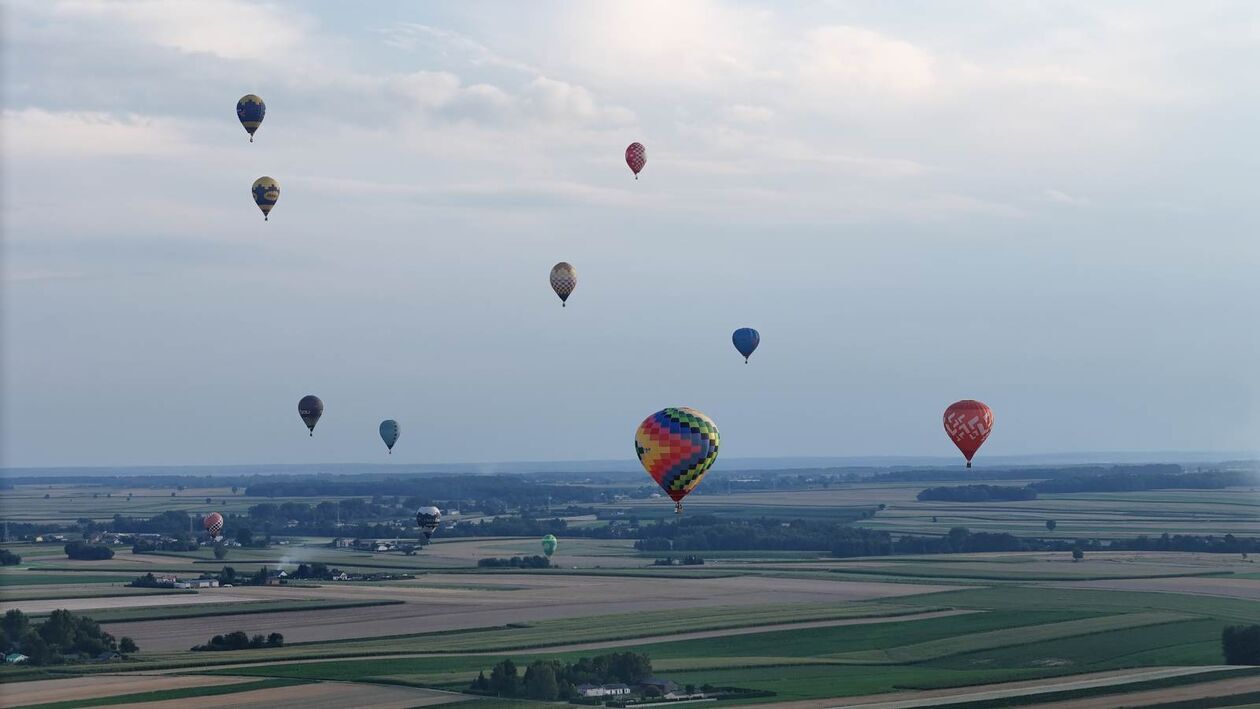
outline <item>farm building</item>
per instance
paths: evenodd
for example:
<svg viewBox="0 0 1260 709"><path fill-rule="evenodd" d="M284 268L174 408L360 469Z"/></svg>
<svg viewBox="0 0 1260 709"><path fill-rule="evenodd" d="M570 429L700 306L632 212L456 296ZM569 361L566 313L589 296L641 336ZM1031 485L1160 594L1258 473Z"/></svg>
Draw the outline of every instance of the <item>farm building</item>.
<svg viewBox="0 0 1260 709"><path fill-rule="evenodd" d="M629 695L631 691L630 687L624 684L613 684L601 685L583 684L576 687L579 696L586 698L612 696L620 696Z"/></svg>

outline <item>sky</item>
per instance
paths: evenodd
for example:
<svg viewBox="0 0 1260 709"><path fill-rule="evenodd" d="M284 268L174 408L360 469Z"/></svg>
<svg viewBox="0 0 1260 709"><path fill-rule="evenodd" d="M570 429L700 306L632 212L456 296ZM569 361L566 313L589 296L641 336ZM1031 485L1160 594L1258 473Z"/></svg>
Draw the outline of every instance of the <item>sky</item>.
<svg viewBox="0 0 1260 709"><path fill-rule="evenodd" d="M955 399L978 398L995 409L995 430L978 457L1080 451L1260 451L1260 120L1260 6L1251 2L571 2L313 3L48 0L4 4L0 288L0 466L633 460L633 430L663 406L689 405L710 414L722 431L721 457L951 455L940 414ZM263 96L268 114L251 145L233 110L244 93ZM562 259L577 267L578 286L565 309L547 285L549 268ZM278 179L282 197L265 223L248 190L261 174ZM297 416L296 400L311 392L324 399L326 412L311 439ZM730 332L746 325L760 330L763 343L747 366L730 345ZM630 141L647 146L647 166L636 182L622 160ZM402 439L388 458L376 428L385 417L399 420Z"/></svg>

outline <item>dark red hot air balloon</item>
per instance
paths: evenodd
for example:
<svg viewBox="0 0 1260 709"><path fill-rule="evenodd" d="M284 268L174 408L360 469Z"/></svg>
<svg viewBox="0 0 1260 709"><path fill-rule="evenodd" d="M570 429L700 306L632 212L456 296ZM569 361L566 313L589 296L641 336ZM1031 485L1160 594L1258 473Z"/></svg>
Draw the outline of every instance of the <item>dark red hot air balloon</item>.
<svg viewBox="0 0 1260 709"><path fill-rule="evenodd" d="M625 151L625 159L627 164L633 172L636 180L638 175L642 170L646 163L646 153L645 148L641 143L635 142L629 145Z"/></svg>
<svg viewBox="0 0 1260 709"><path fill-rule="evenodd" d="M944 413L943 422L946 433L967 459L967 468L972 467L972 458L991 432L994 420L993 411L982 402L974 400L961 400L950 405Z"/></svg>

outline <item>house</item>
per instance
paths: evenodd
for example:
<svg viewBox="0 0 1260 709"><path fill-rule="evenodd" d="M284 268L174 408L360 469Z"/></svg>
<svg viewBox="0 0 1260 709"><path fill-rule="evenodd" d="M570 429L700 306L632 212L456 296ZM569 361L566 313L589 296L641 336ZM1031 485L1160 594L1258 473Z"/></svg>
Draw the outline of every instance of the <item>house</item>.
<svg viewBox="0 0 1260 709"><path fill-rule="evenodd" d="M622 696L629 695L631 691L630 687L624 684L612 684L602 685L582 684L575 688L579 696L584 698L614 696Z"/></svg>
<svg viewBox="0 0 1260 709"><path fill-rule="evenodd" d="M282 585L286 584L286 580L275 576L270 576L265 580L265 585L271 586L275 586Z"/></svg>
<svg viewBox="0 0 1260 709"><path fill-rule="evenodd" d="M354 546L355 540L350 539L342 537L338 537L334 539L333 546L336 548L348 548Z"/></svg>
<svg viewBox="0 0 1260 709"><path fill-rule="evenodd" d="M25 655L18 653L12 653L5 656L4 659L5 663L10 664L18 664L26 662L29 658Z"/></svg>
<svg viewBox="0 0 1260 709"><path fill-rule="evenodd" d="M101 653L93 659L93 662L108 662L121 660L121 656L120 653L113 651L106 651Z"/></svg>
<svg viewBox="0 0 1260 709"><path fill-rule="evenodd" d="M199 578L187 582L190 588L215 588L219 587L219 581L215 578Z"/></svg>

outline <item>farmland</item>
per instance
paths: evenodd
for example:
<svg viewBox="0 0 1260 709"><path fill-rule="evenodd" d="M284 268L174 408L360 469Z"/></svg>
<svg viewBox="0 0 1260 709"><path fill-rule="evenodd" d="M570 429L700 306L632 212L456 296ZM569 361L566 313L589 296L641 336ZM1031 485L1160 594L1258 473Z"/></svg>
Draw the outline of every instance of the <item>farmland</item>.
<svg viewBox="0 0 1260 709"><path fill-rule="evenodd" d="M1222 667L1220 629L1227 624L1260 623L1260 571L1250 556L1217 553L1091 550L1077 561L1067 552L1025 551L837 557L826 552L785 549L704 551L699 566L657 566L661 553L637 550L633 538L562 537L551 569L486 569L479 560L539 554L538 538L438 536L416 554L334 547L333 536L274 532L267 547L233 547L219 560L209 548L141 553L116 545L112 559L69 561L58 542L5 544L22 562L0 569L0 610L19 609L37 619L60 607L93 617L113 636L133 638L142 650L124 663L63 665L54 678L39 668L5 669L0 678L23 688L19 705L88 706L122 702L157 708L209 694L247 706L318 695L322 706L357 706L368 698L384 707L488 701L463 693L473 678L507 656L523 667L540 658L568 661L604 652L631 650L648 654L657 673L681 684L728 686L773 693L773 702L914 701L957 695L978 706L997 701L1096 701L1118 694L1190 699L1216 692L1243 694L1249 677ZM812 490L712 493L690 497L686 514L737 520L853 520L857 526L899 534L942 536L955 526L1046 539L1118 539L1181 533L1252 534L1260 530L1260 500L1248 490L1055 494L1021 502L951 503L916 500L925 483L848 483ZM17 485L21 513L5 517L16 523L74 525L85 516L106 525L114 514L138 517L174 510L204 511L206 502L242 521L259 500L229 487L116 490L102 484ZM313 564L359 575L404 574L410 578L369 581L296 580L282 585L186 590L134 588L125 584L145 573L194 576L231 566L241 576ZM625 518L663 519L660 500L629 498L595 504L596 513L574 516L574 528L597 529ZM232 630L285 636L283 647L191 653L189 647ZM330 497L275 498L313 506ZM135 683L113 681L137 671Z"/></svg>

